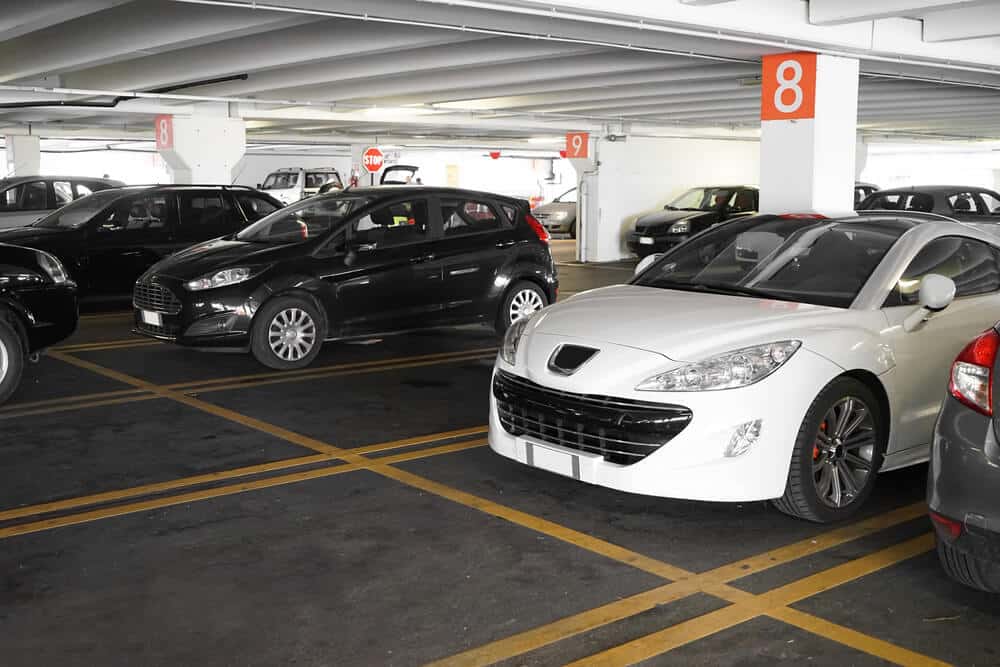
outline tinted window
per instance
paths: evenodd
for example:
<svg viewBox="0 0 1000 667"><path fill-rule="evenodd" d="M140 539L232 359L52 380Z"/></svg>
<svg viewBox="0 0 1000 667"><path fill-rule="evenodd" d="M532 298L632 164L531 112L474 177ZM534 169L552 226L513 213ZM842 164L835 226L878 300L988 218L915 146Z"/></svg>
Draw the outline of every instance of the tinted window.
<svg viewBox="0 0 1000 667"><path fill-rule="evenodd" d="M951 195L947 197L948 204L952 211L957 214L976 214L978 211L973 194L970 192L959 192Z"/></svg>
<svg viewBox="0 0 1000 667"><path fill-rule="evenodd" d="M167 197L164 193L126 198L114 204L94 230L100 234L117 235L127 234L131 237L149 238L151 240L165 238L170 230L169 210Z"/></svg>
<svg viewBox="0 0 1000 667"><path fill-rule="evenodd" d="M372 250L409 244L426 240L428 231L427 201L422 199L395 203L375 210L352 223L349 230L350 247L354 249Z"/></svg>
<svg viewBox="0 0 1000 667"><path fill-rule="evenodd" d="M454 200L445 200L441 202L444 236L456 236L497 231L506 226L502 222L501 218L491 206L483 202Z"/></svg>
<svg viewBox="0 0 1000 667"><path fill-rule="evenodd" d="M718 209L729 201L733 194L733 190L720 188L696 188L688 191L670 203L667 208L678 210L694 210L713 211Z"/></svg>
<svg viewBox="0 0 1000 667"><path fill-rule="evenodd" d="M735 293L848 308L888 250L909 226L884 222L856 223L794 218L775 218L768 216L747 218L721 225L665 254L663 258L635 280L636 284L653 287L723 293L729 288Z"/></svg>
<svg viewBox="0 0 1000 667"><path fill-rule="evenodd" d="M959 237L944 237L932 241L920 251L907 268L886 302L886 306L918 304L921 278L929 274L938 274L952 279L956 285L956 296L960 297L993 292L1000 290L1000 273L995 252L989 245L975 240Z"/></svg>
<svg viewBox="0 0 1000 667"><path fill-rule="evenodd" d="M299 174L298 172L276 172L267 176L261 187L262 190L277 189L287 189L295 187L297 185Z"/></svg>
<svg viewBox="0 0 1000 667"><path fill-rule="evenodd" d="M179 221L178 236L180 240L200 241L232 233L238 228L229 196L221 191L183 191L178 195Z"/></svg>
<svg viewBox="0 0 1000 667"><path fill-rule="evenodd" d="M71 183L67 181L54 181L52 184L55 197L56 206L60 207L73 201L74 197Z"/></svg>
<svg viewBox="0 0 1000 667"><path fill-rule="evenodd" d="M370 200L360 197L337 197L311 198L277 211L261 219L241 232L236 236L239 240L252 242L282 244L295 243L322 236L334 229L354 211L367 205Z"/></svg>
<svg viewBox="0 0 1000 667"><path fill-rule="evenodd" d="M45 181L35 181L17 185L9 188L0 195L0 211L21 211L44 210L50 208L48 201L48 188Z"/></svg>
<svg viewBox="0 0 1000 667"><path fill-rule="evenodd" d="M927 193L914 192L910 193L901 193L885 194L877 196L864 207L869 210L877 209L882 210L900 210L924 212L933 212L934 204L934 197Z"/></svg>
<svg viewBox="0 0 1000 667"><path fill-rule="evenodd" d="M983 191L977 194L979 194L986 212L990 214L1000 214L1000 198L995 194L987 191Z"/></svg>
<svg viewBox="0 0 1000 667"><path fill-rule="evenodd" d="M93 218L116 199L122 197L121 191L115 190L107 190L78 199L35 223L35 226L48 227L73 228L82 226Z"/></svg>
<svg viewBox="0 0 1000 667"><path fill-rule="evenodd" d="M567 191L558 196L554 201L564 203L577 203L577 187Z"/></svg>
<svg viewBox="0 0 1000 667"><path fill-rule="evenodd" d="M267 215L277 210L280 208L268 200L252 194L242 193L237 193L235 196L242 210L246 217L250 222L254 222Z"/></svg>
<svg viewBox="0 0 1000 667"><path fill-rule="evenodd" d="M96 189L89 187L89 185L84 183L76 183L76 194L77 198L86 196L93 193Z"/></svg>
<svg viewBox="0 0 1000 667"><path fill-rule="evenodd" d="M739 190L733 194L728 205L731 212L736 213L756 211L757 206L756 193L752 190Z"/></svg>
<svg viewBox="0 0 1000 667"><path fill-rule="evenodd" d="M330 182L340 185L340 180L338 175L334 172L307 172L305 178L305 187L311 189L316 189L329 182Z"/></svg>

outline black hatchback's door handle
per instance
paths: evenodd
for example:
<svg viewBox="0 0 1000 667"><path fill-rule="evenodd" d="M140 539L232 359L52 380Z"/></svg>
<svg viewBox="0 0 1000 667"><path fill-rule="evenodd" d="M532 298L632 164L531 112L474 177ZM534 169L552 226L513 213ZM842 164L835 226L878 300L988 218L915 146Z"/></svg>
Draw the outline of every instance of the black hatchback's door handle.
<svg viewBox="0 0 1000 667"><path fill-rule="evenodd" d="M500 241L495 244L495 247L500 248L505 248L513 246L516 242L512 240L508 240L506 241Z"/></svg>

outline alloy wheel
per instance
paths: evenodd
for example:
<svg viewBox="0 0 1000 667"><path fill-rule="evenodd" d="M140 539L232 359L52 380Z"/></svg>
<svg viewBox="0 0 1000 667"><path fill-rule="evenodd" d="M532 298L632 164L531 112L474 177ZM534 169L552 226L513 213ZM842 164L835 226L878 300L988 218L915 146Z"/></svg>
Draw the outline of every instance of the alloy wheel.
<svg viewBox="0 0 1000 667"><path fill-rule="evenodd" d="M513 297L510 302L508 316L511 324L525 317L528 317L544 307L544 303L542 297L534 290L526 288L518 291Z"/></svg>
<svg viewBox="0 0 1000 667"><path fill-rule="evenodd" d="M875 424L871 409L860 398L848 396L840 399L828 410L821 422L813 447L812 467L814 484L818 496L825 505L834 508L843 508L854 502L861 494L873 470L873 460L876 442Z"/></svg>
<svg viewBox="0 0 1000 667"><path fill-rule="evenodd" d="M293 362L301 360L308 355L316 343L317 333L317 328L313 319L308 312L300 308L291 307L280 311L275 315L270 324L268 334L268 342L273 353L280 359Z"/></svg>

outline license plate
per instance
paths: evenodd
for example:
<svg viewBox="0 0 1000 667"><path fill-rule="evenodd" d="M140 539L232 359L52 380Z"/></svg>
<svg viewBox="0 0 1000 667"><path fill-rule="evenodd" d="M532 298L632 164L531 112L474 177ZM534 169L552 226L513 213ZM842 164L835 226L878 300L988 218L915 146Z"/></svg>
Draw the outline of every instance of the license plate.
<svg viewBox="0 0 1000 667"><path fill-rule="evenodd" d="M141 312L141 319L146 324L159 327L163 324L162 316L160 313L143 310Z"/></svg>
<svg viewBox="0 0 1000 667"><path fill-rule="evenodd" d="M591 455L584 453L576 454L553 448L524 439L525 464L582 481L593 481L595 474L595 467L602 457L598 455Z"/></svg>
<svg viewBox="0 0 1000 667"><path fill-rule="evenodd" d="M655 240L651 237L644 236L639 238L639 243L642 245L653 245Z"/></svg>

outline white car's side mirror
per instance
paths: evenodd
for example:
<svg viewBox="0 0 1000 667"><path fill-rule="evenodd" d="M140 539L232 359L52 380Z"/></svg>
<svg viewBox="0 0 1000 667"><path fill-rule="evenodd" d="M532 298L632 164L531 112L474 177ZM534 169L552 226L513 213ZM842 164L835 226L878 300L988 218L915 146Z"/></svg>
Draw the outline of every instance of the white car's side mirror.
<svg viewBox="0 0 1000 667"><path fill-rule="evenodd" d="M903 322L904 331L912 332L929 319L932 315L945 309L951 304L955 297L956 287L952 279L936 274L929 274L922 279L919 294L919 301L920 307L907 317Z"/></svg>
<svg viewBox="0 0 1000 667"><path fill-rule="evenodd" d="M663 256L663 253L654 253L656 254L649 255L642 259L636 266L634 271L634 275L638 275L644 271Z"/></svg>

